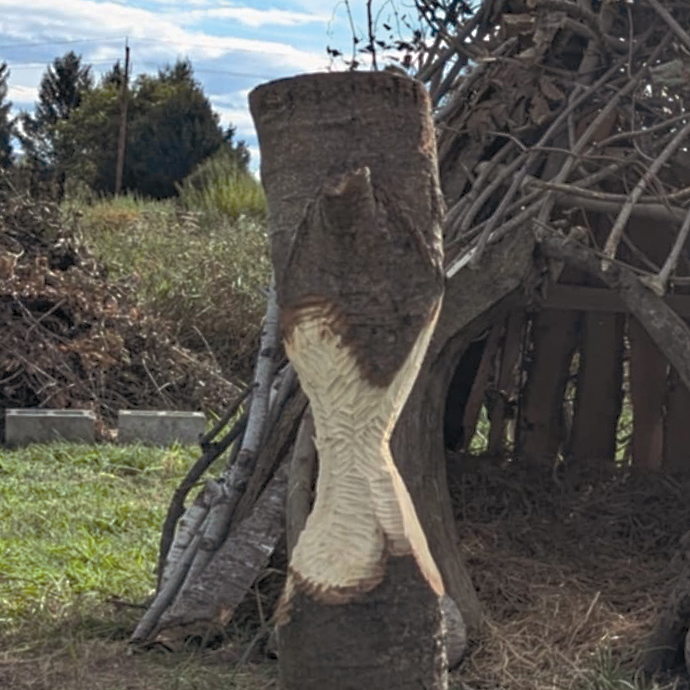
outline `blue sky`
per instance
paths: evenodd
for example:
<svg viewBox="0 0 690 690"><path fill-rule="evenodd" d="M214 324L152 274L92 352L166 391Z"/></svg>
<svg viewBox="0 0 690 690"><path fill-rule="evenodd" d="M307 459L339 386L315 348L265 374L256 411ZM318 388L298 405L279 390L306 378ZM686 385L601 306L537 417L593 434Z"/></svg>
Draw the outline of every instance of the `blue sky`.
<svg viewBox="0 0 690 690"><path fill-rule="evenodd" d="M348 53L351 49L351 31L345 0L132 0L127 2L110 0L0 0L0 62L6 61L11 69L9 98L17 109L30 109L35 101L37 86L48 62L70 50L82 55L98 76L124 55L125 38L130 42L133 76L145 72L151 73L180 57L191 59L197 77L225 126L232 122L237 128L238 138L246 140L252 152L255 166L258 159L256 139L247 106L247 93L262 82L305 72L325 70L332 66L326 51L327 44ZM366 29L365 0L350 0L353 18L359 30ZM375 0L374 7L381 22L388 20L393 4L384 0ZM404 13L406 0L397 0L397 9Z"/></svg>

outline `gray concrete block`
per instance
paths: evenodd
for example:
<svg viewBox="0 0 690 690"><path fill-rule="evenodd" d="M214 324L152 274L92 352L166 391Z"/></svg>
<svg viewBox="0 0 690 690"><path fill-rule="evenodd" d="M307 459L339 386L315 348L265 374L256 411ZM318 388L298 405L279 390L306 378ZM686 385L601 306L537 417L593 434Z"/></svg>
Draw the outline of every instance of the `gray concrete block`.
<svg viewBox="0 0 690 690"><path fill-rule="evenodd" d="M89 410L55 410L30 408L32 409L5 409L5 443L9 446L23 446L32 443L46 443L58 441L64 441L82 443L93 443L95 439L95 414Z"/></svg>
<svg viewBox="0 0 690 690"><path fill-rule="evenodd" d="M145 411L121 410L118 417L118 443L125 444L138 442L147 445L155 445L166 446L176 442L184 444L193 444L198 442L200 435L204 434L206 418L204 414L200 412L160 411Z"/></svg>

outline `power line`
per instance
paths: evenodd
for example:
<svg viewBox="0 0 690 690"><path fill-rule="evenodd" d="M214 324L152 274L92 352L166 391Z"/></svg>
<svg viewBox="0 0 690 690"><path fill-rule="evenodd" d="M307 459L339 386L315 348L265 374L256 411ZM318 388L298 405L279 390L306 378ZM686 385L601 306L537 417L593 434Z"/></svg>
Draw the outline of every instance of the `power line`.
<svg viewBox="0 0 690 690"><path fill-rule="evenodd" d="M196 48L205 48L217 50L223 49L229 52L238 52L261 55L268 55L273 56L278 55L289 56L294 54L287 51L279 51L257 50L248 48L232 47L224 47L218 44L202 43L193 43L183 40L169 40L157 38L129 38L131 44L137 42L144 43L165 44ZM62 45L77 43L100 43L125 42L125 37L120 38L110 38L76 39L57 41L34 42L18 43L4 45L0 45L0 50L4 50L9 48L41 46ZM217 36L221 40L227 38L232 39L232 36Z"/></svg>
<svg viewBox="0 0 690 690"><path fill-rule="evenodd" d="M28 42L21 42L12 44L0 45L0 50L3 50L18 47L29 47L53 45L62 45L78 43L94 43L119 42L123 40L122 38L111 38L97 39L67 39L60 41Z"/></svg>

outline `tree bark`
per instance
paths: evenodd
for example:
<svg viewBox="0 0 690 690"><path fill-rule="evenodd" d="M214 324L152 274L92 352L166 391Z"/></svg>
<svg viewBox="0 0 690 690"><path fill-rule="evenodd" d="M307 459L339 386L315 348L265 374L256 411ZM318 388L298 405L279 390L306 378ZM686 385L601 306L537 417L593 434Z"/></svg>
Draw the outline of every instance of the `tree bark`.
<svg viewBox="0 0 690 690"><path fill-rule="evenodd" d="M315 504L292 552L285 589L277 610L280 676L284 690L334 688L444 688L447 678L441 607L444 586L408 492L394 464L389 447L390 436L421 365L437 319L443 287L440 228L443 204L438 183L434 133L428 98L420 83L389 73L336 73L305 76L264 85L251 93L250 104L262 151L261 174L269 205L272 252L285 346L313 410L319 463Z"/></svg>

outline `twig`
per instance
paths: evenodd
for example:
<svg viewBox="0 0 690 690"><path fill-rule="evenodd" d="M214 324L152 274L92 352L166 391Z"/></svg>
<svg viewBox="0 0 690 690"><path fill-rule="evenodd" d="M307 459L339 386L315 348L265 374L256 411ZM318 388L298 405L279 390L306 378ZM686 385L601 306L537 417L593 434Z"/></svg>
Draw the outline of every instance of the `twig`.
<svg viewBox="0 0 690 690"><path fill-rule="evenodd" d="M648 0L649 3L659 15L668 25L676 36L683 44L686 48L690 50L690 36L675 19L667 9L657 0Z"/></svg>
<svg viewBox="0 0 690 690"><path fill-rule="evenodd" d="M675 268L683 248L690 232L690 210L688 210L673 247L658 275L643 282L654 291L657 295L662 296L665 294L668 281L670 275Z"/></svg>
<svg viewBox="0 0 690 690"><path fill-rule="evenodd" d="M655 177L668 160L684 142L690 134L690 121L678 132L652 164L636 185L620 212L610 232L604 247L604 254L611 259L615 256L621 236L635 205L643 193L652 178Z"/></svg>
<svg viewBox="0 0 690 690"><path fill-rule="evenodd" d="M241 435L246 427L248 416L246 412L235 424L231 430L218 443L210 445L207 443L205 451L190 469L174 493L170 503L161 533L157 571L159 588L165 562L172 543L177 522L184 512L184 503L189 492L215 460Z"/></svg>

